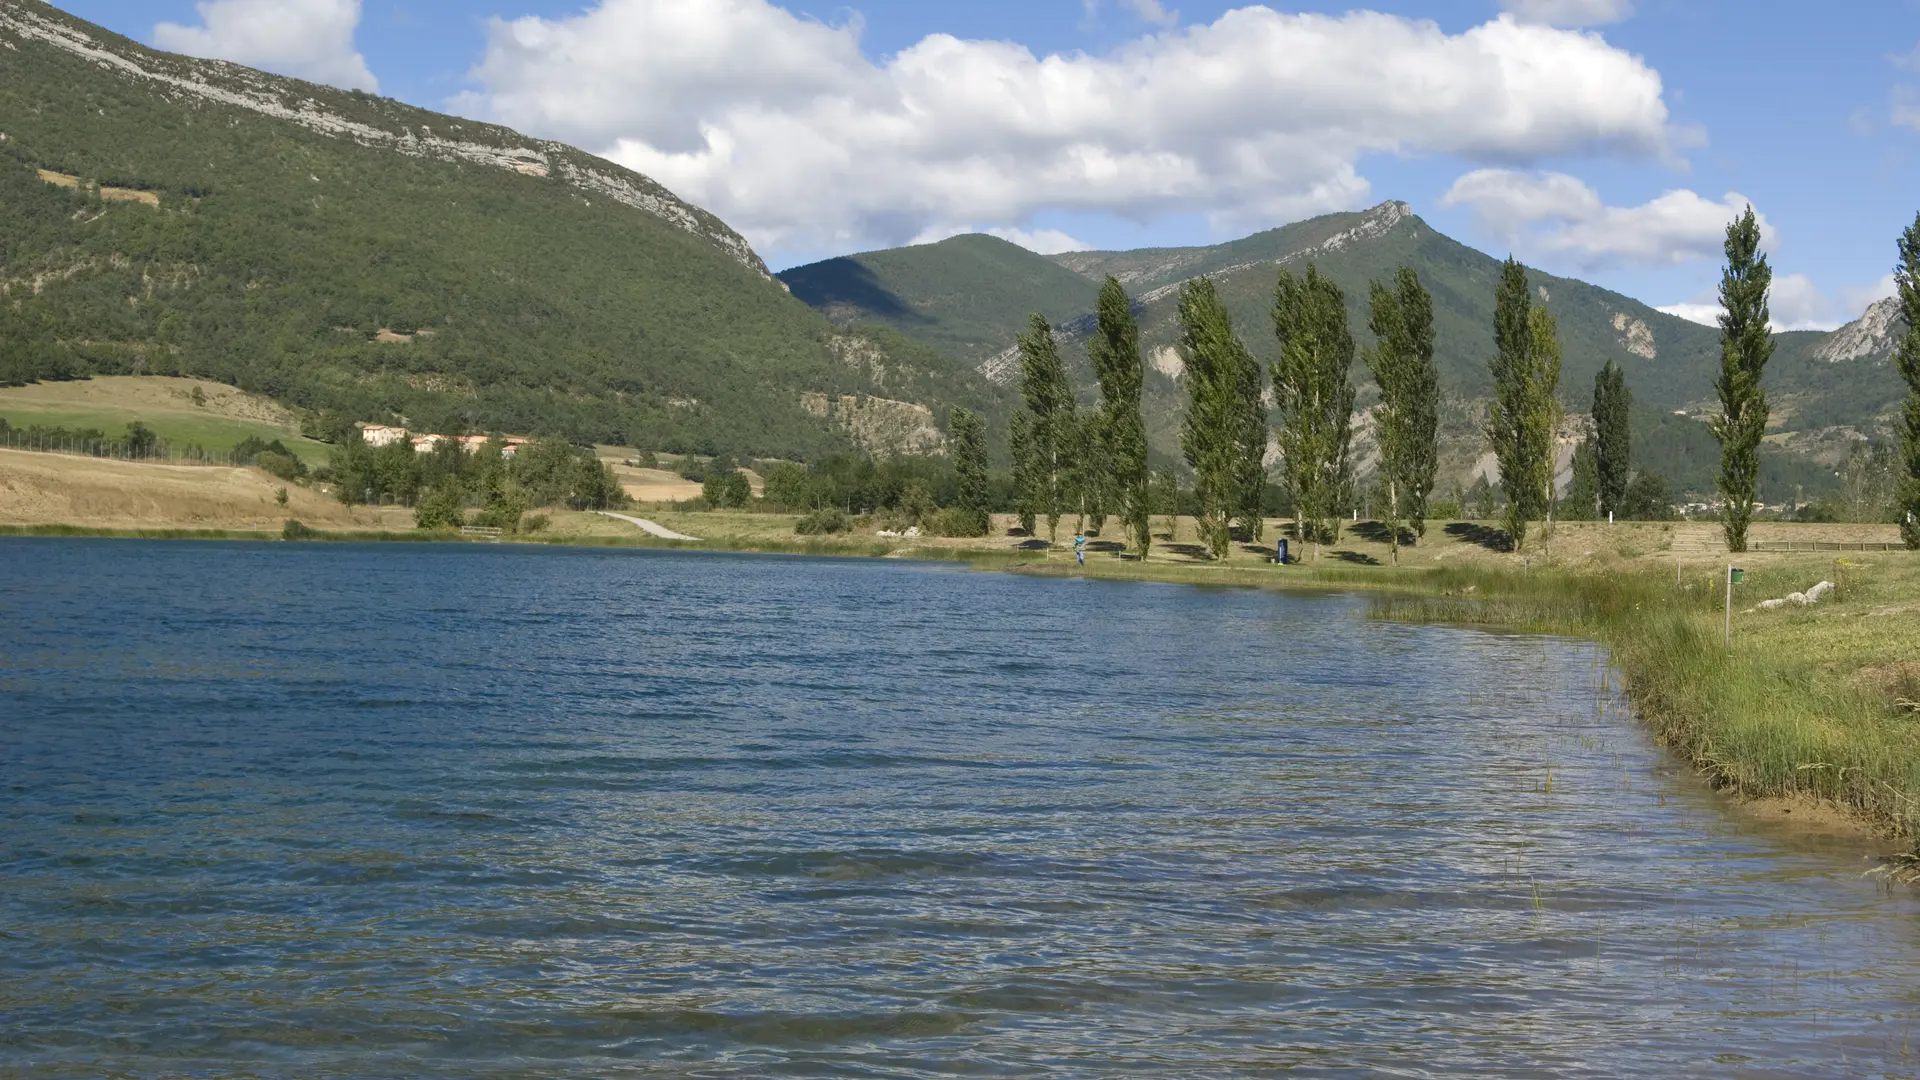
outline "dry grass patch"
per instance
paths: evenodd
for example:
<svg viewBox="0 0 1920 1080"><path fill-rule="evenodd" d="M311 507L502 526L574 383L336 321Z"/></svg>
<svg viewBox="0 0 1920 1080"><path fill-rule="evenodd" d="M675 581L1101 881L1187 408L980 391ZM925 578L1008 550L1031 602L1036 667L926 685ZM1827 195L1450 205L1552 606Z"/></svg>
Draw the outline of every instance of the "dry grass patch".
<svg viewBox="0 0 1920 1080"><path fill-rule="evenodd" d="M107 529L205 529L278 531L288 518L322 529L412 529L412 511L402 508L346 508L329 494L279 481L260 470L210 466L177 466L0 450L0 525L62 525ZM289 502L281 507L276 496L284 488Z"/></svg>

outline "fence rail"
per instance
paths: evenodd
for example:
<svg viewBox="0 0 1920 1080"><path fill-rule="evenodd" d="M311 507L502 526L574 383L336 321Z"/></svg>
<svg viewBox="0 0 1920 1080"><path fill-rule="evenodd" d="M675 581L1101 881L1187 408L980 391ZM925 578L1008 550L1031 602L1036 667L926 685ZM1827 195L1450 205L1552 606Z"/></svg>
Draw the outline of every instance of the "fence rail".
<svg viewBox="0 0 1920 1080"><path fill-rule="evenodd" d="M1846 552L1855 551L1864 552L1905 550L1905 544L1894 542L1826 542L1802 541L1754 541L1749 544L1749 550L1757 552Z"/></svg>
<svg viewBox="0 0 1920 1080"><path fill-rule="evenodd" d="M131 447L122 440L108 439L81 439L70 436L46 436L27 429L13 428L0 435L0 445L12 450L144 463L230 467L252 463L239 461L233 451L209 451L194 445L178 448L163 440L144 447Z"/></svg>

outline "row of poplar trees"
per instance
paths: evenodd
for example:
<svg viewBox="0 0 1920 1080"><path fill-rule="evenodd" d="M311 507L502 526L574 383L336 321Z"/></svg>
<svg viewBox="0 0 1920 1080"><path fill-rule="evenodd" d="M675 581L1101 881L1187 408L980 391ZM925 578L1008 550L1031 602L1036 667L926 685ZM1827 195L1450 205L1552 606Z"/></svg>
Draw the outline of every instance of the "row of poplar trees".
<svg viewBox="0 0 1920 1080"><path fill-rule="evenodd" d="M1100 384L1101 404L1084 416L1077 406L1051 327L1038 313L1019 342L1022 388L1028 409L1012 423L1012 447L1023 527L1033 534L1042 515L1054 540L1063 514L1075 511L1098 532L1110 513L1124 520L1131 548L1144 558L1151 545L1147 440L1140 409L1143 372L1134 306L1117 279L1106 278L1087 357ZM1302 278L1281 272L1271 313L1280 356L1269 372L1283 484L1293 498L1303 540L1337 540L1340 507L1351 502L1353 387L1348 374L1356 354L1341 289L1310 265ZM1269 430L1262 367L1241 342L1212 280L1202 277L1181 287L1178 304L1179 346L1190 401L1181 434L1202 540L1214 558L1226 557L1234 530L1261 539ZM1563 357L1554 317L1534 299L1525 268L1510 256L1496 286L1494 388L1487 431L1507 497L1504 523L1515 550L1525 550L1531 522L1553 523L1557 437L1565 413L1558 393ZM1426 509L1437 471L1437 387L1432 300L1413 269L1401 267L1390 284L1370 283L1371 330L1377 342L1363 356L1382 393L1375 420L1388 531L1396 559L1404 529L1424 536ZM1773 350L1768 301L1772 277L1752 207L1728 227L1721 296L1722 365L1716 384L1722 412L1709 424L1722 449L1718 483L1729 550L1745 552L1769 408L1761 377ZM1900 239L1896 281L1906 327L1894 359L1909 388L1901 425L1903 539L1920 550L1920 220L1919 215ZM1608 515L1621 503L1630 473L1628 415L1631 400L1621 370L1609 361L1595 379L1593 440L1599 510Z"/></svg>
<svg viewBox="0 0 1920 1080"><path fill-rule="evenodd" d="M1723 526L1730 552L1746 552L1759 472L1759 450L1769 418L1769 403L1760 379L1774 347L1770 325L1769 298L1772 274L1761 248L1762 234L1751 206L1728 228L1725 249L1727 261L1721 285L1722 364L1716 385L1722 412L1710 424L1722 448L1718 490L1723 503ZM1903 541L1908 548L1920 550L1920 217L1897 241L1896 287L1906 328L1895 352L1895 363L1908 388L1900 422L1901 482L1898 498Z"/></svg>
<svg viewBox="0 0 1920 1080"><path fill-rule="evenodd" d="M1273 319L1280 357L1267 374L1237 336L1213 281L1204 277L1183 286L1178 299L1179 347L1190 401L1181 434L1202 540L1214 558L1225 558L1235 530L1255 541L1263 535L1269 432L1268 386L1281 421L1277 432L1283 483L1294 499L1302 538L1316 542L1337 537L1339 508L1351 500L1353 387L1348 374L1356 353L1341 289L1311 266L1302 279L1283 271L1274 292ZM1011 424L1012 453L1023 527L1033 533L1043 517L1054 541L1063 515L1075 512L1097 532L1111 513L1124 520L1130 547L1143 557L1151 548L1147 438L1140 410L1143 370L1134 305L1116 278L1108 277L1101 292L1087 355L1100 386L1100 405L1085 415L1078 409L1051 326L1037 313L1019 342L1022 391L1027 407ZM1395 555L1404 529L1424 535L1426 508L1437 470L1437 387L1431 298L1412 269L1402 267L1391 284L1373 283L1371 328L1378 342L1364 357L1381 388L1383 402L1374 412Z"/></svg>

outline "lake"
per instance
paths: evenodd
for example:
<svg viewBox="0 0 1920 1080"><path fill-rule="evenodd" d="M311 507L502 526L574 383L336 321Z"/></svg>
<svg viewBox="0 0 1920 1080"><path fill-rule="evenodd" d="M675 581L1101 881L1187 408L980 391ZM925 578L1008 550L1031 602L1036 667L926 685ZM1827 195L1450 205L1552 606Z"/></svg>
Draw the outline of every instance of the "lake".
<svg viewBox="0 0 1920 1080"><path fill-rule="evenodd" d="M1920 900L1867 877L1861 855L1762 829L1729 811L1637 727L1591 644L1369 621L1361 598L1015 577L916 563L493 546L229 544L0 539L0 1074L10 1077L1247 1076L1914 1076L1919 1070Z"/></svg>

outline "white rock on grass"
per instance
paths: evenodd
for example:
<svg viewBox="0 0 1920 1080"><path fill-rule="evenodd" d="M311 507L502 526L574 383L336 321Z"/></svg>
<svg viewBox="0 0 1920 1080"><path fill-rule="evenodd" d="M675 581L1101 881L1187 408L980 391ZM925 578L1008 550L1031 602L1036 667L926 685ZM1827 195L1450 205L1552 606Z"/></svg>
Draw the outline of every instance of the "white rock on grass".
<svg viewBox="0 0 1920 1080"><path fill-rule="evenodd" d="M1836 586L1832 582L1824 581L1803 593L1797 591L1784 598L1768 600L1758 604L1758 610L1772 611L1781 609L1789 605L1804 606L1815 605L1835 590Z"/></svg>

